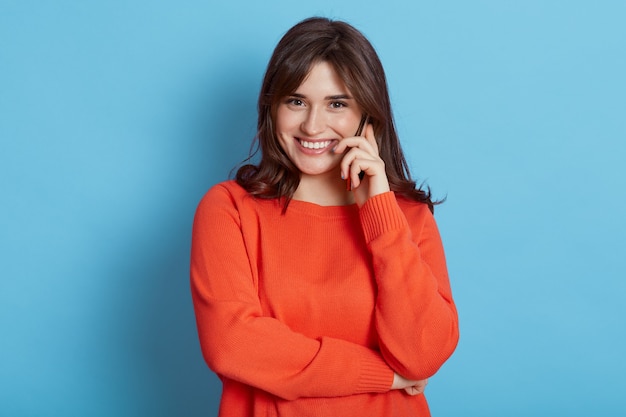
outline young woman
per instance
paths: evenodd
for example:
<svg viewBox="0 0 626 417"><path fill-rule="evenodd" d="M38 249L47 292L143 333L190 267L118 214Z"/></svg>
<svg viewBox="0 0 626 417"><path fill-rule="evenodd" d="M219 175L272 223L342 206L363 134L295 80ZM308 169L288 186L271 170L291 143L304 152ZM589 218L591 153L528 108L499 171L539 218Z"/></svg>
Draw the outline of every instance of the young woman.
<svg viewBox="0 0 626 417"><path fill-rule="evenodd" d="M194 220L191 265L192 293L202 351L208 364L224 383L219 416L333 416L429 416L423 391L427 381L454 351L458 338L458 322L449 284L442 245L434 219L431 197L412 182L395 130L383 68L374 49L361 33L345 22L314 18L300 22L285 34L271 57L259 96L258 140L261 152L260 164L240 167L235 180L215 185L201 200Z"/></svg>

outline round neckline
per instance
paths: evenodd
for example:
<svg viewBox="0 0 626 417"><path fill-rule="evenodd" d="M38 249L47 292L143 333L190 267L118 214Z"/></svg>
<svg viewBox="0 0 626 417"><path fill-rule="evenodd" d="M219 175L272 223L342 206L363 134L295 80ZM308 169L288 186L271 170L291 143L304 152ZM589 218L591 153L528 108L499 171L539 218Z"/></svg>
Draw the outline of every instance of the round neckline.
<svg viewBox="0 0 626 417"><path fill-rule="evenodd" d="M346 217L353 216L358 213L359 209L356 203L345 205L335 205L325 206L306 201L292 199L289 204L287 211L293 210L299 213L304 213L309 215L313 215L321 217Z"/></svg>

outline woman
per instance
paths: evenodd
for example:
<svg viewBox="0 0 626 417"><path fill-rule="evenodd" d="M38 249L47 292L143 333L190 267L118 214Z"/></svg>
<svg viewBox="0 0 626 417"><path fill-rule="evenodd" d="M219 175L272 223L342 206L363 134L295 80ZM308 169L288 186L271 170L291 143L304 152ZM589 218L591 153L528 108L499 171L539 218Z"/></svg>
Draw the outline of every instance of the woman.
<svg viewBox="0 0 626 417"><path fill-rule="evenodd" d="M259 165L246 165L239 169L236 179L213 186L200 202L193 225L191 284L201 346L208 365L223 381L220 416L429 416L423 392L426 382L454 351L458 338L458 320L450 289L442 245L433 216L431 197L411 181L394 127L383 68L371 44L355 28L343 22L314 17L301 22L289 30L276 47L267 69L259 97L258 139L262 155Z"/></svg>

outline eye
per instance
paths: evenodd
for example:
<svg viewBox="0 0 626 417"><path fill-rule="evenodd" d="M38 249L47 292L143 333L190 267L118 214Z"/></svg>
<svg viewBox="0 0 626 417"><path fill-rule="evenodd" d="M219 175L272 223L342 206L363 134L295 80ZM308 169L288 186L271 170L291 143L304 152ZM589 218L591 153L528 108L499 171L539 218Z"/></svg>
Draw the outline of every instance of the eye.
<svg viewBox="0 0 626 417"><path fill-rule="evenodd" d="M333 109L338 109L342 108L347 107L347 104L345 102L341 101L334 101L330 103L330 107Z"/></svg>
<svg viewBox="0 0 626 417"><path fill-rule="evenodd" d="M296 106L303 106L304 104L303 100L293 97L291 97L286 100L286 104Z"/></svg>

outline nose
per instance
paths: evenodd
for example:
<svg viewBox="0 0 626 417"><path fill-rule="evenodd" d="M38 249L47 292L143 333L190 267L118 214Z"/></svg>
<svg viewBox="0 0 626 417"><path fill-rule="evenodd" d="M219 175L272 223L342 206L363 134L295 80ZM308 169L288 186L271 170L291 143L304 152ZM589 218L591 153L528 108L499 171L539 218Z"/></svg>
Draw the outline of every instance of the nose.
<svg viewBox="0 0 626 417"><path fill-rule="evenodd" d="M324 111L316 108L312 108L307 112L306 116L301 125L302 132L311 137L315 136L321 133L325 130L326 126L326 120Z"/></svg>

